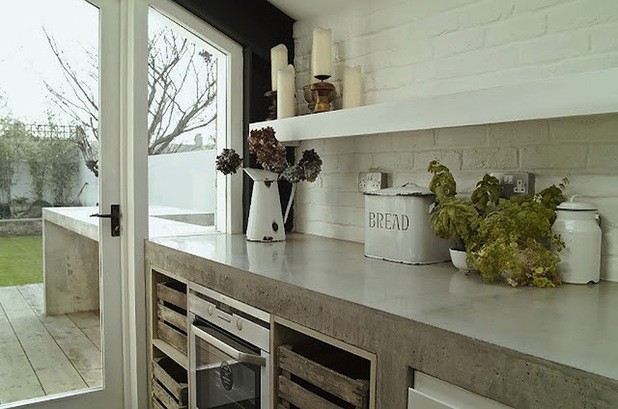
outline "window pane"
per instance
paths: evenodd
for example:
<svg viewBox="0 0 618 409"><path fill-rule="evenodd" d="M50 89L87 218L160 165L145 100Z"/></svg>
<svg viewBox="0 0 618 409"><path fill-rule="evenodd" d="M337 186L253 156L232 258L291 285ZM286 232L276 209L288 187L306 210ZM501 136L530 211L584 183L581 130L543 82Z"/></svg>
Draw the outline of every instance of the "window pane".
<svg viewBox="0 0 618 409"><path fill-rule="evenodd" d="M149 73L148 77L149 181L150 237L196 234L212 230L215 223L216 207L216 191L215 160L218 135L226 133L220 123L226 112L218 109L225 97L225 87L221 87L223 55L207 43L151 8L149 16Z"/></svg>

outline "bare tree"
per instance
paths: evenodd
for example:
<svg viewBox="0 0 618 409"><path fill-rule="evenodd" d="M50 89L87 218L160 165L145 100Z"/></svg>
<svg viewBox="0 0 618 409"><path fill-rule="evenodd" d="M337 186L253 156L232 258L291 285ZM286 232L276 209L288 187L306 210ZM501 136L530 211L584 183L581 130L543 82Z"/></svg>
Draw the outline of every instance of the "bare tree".
<svg viewBox="0 0 618 409"><path fill-rule="evenodd" d="M217 113L215 107L217 92L217 65L214 57L168 27L162 27L149 36L148 77L148 151L151 155L177 151L179 146L173 142L184 133L203 128L215 122ZM80 130L77 134L77 144L89 169L98 176L98 146L99 136L98 125L99 109L97 92L98 82L98 56L93 50L85 50L87 69L78 71L69 61L65 53L50 34L43 30L49 45L62 71L66 83L65 87L56 87L45 80L45 85L50 94L55 105L78 125Z"/></svg>

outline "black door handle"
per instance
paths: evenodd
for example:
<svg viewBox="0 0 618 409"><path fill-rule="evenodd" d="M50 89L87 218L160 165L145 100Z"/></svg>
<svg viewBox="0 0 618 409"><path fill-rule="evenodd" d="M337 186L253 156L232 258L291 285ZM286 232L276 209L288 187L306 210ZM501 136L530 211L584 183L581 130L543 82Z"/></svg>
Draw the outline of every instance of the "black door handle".
<svg viewBox="0 0 618 409"><path fill-rule="evenodd" d="M100 213L91 214L90 217L107 218L111 218L111 236L116 237L120 236L120 206L117 204L111 204L111 214L98 214Z"/></svg>

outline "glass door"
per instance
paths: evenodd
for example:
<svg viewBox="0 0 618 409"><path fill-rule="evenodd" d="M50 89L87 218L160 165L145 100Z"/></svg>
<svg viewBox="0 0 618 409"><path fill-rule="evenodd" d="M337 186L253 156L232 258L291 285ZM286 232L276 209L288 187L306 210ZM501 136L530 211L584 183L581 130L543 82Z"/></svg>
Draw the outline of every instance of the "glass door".
<svg viewBox="0 0 618 409"><path fill-rule="evenodd" d="M120 2L113 0L27 0L18 2L2 2L0 8L0 186L0 408L27 407L50 408L119 408L123 406L122 317L120 238L111 236L111 219L89 216L110 213L111 205L120 203L120 136L121 132L120 43Z"/></svg>

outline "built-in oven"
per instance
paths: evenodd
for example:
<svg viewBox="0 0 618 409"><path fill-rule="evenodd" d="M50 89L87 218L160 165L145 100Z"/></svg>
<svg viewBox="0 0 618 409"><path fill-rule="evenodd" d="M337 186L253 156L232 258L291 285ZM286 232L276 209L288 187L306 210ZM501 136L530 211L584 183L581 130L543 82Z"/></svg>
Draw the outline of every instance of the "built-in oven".
<svg viewBox="0 0 618 409"><path fill-rule="evenodd" d="M269 373L270 369L269 351L270 337L270 314L209 289L191 284L189 288L188 308L192 325L189 332L189 373L190 407L200 409L270 409Z"/></svg>

